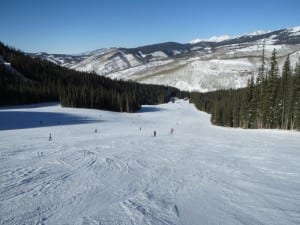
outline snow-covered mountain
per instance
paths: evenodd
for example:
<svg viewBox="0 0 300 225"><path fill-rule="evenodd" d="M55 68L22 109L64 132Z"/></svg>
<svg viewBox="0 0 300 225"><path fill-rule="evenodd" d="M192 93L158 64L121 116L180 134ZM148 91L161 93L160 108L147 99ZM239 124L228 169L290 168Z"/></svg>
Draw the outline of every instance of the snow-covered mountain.
<svg viewBox="0 0 300 225"><path fill-rule="evenodd" d="M219 36L213 36L207 39L204 39L198 38L191 41L190 42L191 44L195 44L201 42L219 42L224 41L230 39L232 39L232 37L228 35L223 35Z"/></svg>
<svg viewBox="0 0 300 225"><path fill-rule="evenodd" d="M206 40L198 40L191 43L182 44L173 42L162 43L134 48L116 48L102 49L77 55L70 55L39 53L32 55L78 71L94 72L100 75L116 79L130 80L145 83L160 84L173 86L182 90L186 90L190 91L194 90L202 92L226 88L237 88L246 86L248 80L252 75L256 76L261 62L263 43L265 40L266 59L268 60L274 48L277 50L279 64L280 68L289 53L292 64L296 63L300 56L300 26L292 28L284 29L273 31L258 31L232 38L228 36L216 37Z"/></svg>

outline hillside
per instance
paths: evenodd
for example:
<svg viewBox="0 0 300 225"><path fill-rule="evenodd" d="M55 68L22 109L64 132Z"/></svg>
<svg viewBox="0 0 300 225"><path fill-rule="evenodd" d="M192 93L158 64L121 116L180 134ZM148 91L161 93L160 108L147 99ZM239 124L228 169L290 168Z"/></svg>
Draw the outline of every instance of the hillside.
<svg viewBox="0 0 300 225"><path fill-rule="evenodd" d="M98 76L94 73L80 72L63 67L51 62L31 57L24 53L13 48L6 46L0 42L0 106L11 105L35 103L51 101L59 101L64 106L94 108L125 112L132 112L138 110L141 104L152 104L163 103L169 100L170 97L175 95L180 91L174 88L163 86L139 84L126 81L117 81L109 78Z"/></svg>
<svg viewBox="0 0 300 225"><path fill-rule="evenodd" d="M206 92L215 90L224 89L245 87L249 78L253 75L256 77L258 73L258 69L261 63L261 58L264 40L265 41L266 59L270 57L274 48L277 50L279 67L281 67L289 53L293 67L300 56L300 27L290 28L267 32L254 32L236 37L232 38L227 37L219 38L215 37L208 40L204 40L183 44L172 42L163 43L133 48L116 48L102 49L95 51L77 55L70 55L39 53L30 55L51 61L63 66L79 71L90 72L94 72L99 75L115 79L136 81L142 83L146 83L167 85L175 87L181 90Z"/></svg>

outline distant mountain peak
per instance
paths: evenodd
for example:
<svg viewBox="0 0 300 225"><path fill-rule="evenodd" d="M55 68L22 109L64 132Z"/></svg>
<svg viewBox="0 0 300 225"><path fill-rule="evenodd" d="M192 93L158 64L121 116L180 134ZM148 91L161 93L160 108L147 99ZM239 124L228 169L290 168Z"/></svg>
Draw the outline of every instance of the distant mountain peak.
<svg viewBox="0 0 300 225"><path fill-rule="evenodd" d="M196 44L200 42L219 42L227 40L232 38L234 38L228 35L224 34L225 35L217 36L213 36L207 39L197 38L189 42L191 44Z"/></svg>
<svg viewBox="0 0 300 225"><path fill-rule="evenodd" d="M296 27L289 28L288 30L293 33L297 33L295 34L300 35L300 26L296 26Z"/></svg>
<svg viewBox="0 0 300 225"><path fill-rule="evenodd" d="M197 43L205 41L206 40L199 38L197 38L192 40L188 43L193 44L197 44Z"/></svg>
<svg viewBox="0 0 300 225"><path fill-rule="evenodd" d="M251 35L260 35L272 32L272 30L266 30L268 31L262 30L259 30L252 32L244 34L248 36Z"/></svg>
<svg viewBox="0 0 300 225"><path fill-rule="evenodd" d="M208 39L208 41L215 42L219 42L233 38L233 37L230 36L225 34L225 35L218 36L214 36Z"/></svg>
<svg viewBox="0 0 300 225"><path fill-rule="evenodd" d="M253 36L266 34L274 31L270 30L258 30L256 31L255 31L247 33L241 35L231 36L226 34L219 36L213 36L209 38L205 39L206 38L198 38L194 39L189 42L191 44L196 44L202 42L220 42L231 39L246 36ZM295 26L297 27L292 27L287 29L290 33L294 33L294 35L300 35L300 26Z"/></svg>
<svg viewBox="0 0 300 225"><path fill-rule="evenodd" d="M196 44L200 42L219 42L224 41L229 39L234 38L227 34L223 34L225 35L217 36L213 36L209 38L205 39L201 38L197 38L193 40L190 41L190 44Z"/></svg>

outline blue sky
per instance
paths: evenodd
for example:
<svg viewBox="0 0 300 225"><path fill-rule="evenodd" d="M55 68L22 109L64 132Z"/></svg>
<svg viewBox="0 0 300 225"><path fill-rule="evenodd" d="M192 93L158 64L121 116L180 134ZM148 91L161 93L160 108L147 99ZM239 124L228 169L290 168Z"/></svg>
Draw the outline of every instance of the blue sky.
<svg viewBox="0 0 300 225"><path fill-rule="evenodd" d="M196 0L86 0L0 0L0 19L1 23L0 34L0 41L24 51L33 52L43 51L53 53L78 53L105 47L133 47L155 43L170 41L185 43L198 37L203 38L208 38L212 36L225 34L236 35L259 30L273 30L300 25L300 0L294 0L211 0L206 1Z"/></svg>

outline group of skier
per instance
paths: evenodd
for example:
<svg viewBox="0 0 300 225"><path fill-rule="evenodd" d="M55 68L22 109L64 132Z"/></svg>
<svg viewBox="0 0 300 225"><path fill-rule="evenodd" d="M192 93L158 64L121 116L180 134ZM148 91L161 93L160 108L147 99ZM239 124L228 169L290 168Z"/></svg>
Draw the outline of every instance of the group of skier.
<svg viewBox="0 0 300 225"><path fill-rule="evenodd" d="M52 140L52 136L50 132L48 138L49 142L53 141ZM156 137L157 136L157 132L155 129L153 132L153 137ZM174 131L174 128L171 128L170 131L170 133L168 134L173 135ZM43 156L43 152L38 152L38 157L42 157ZM98 129L96 127L94 130L94 133L98 133ZM142 131L142 127L140 125L139 130ZM178 121L177 124L178 126Z"/></svg>
<svg viewBox="0 0 300 225"><path fill-rule="evenodd" d="M171 128L170 131L170 135L173 135L174 132L174 128ZM154 130L153 135L155 138L157 135L157 134L156 130Z"/></svg>
<svg viewBox="0 0 300 225"><path fill-rule="evenodd" d="M49 136L48 139L50 143L52 141L52 137L51 133L49 133ZM170 131L170 135L173 135L174 131L174 128L171 128ZM157 132L155 129L153 132L153 136L156 137L157 136ZM98 133L98 130L97 127L94 131L94 133ZM141 125L139 128L140 132L142 129Z"/></svg>

